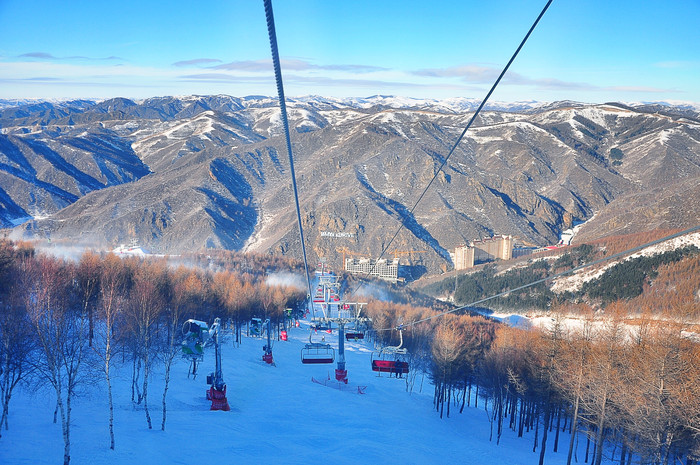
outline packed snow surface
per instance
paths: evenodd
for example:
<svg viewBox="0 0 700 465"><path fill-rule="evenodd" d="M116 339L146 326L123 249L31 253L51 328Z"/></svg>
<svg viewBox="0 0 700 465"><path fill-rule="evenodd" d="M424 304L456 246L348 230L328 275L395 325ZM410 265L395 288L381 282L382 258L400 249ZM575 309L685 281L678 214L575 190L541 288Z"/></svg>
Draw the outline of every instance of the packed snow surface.
<svg viewBox="0 0 700 465"><path fill-rule="evenodd" d="M104 375L97 373L87 376L73 405L71 463L96 465L111 464L180 464L223 463L256 464L281 462L287 464L329 463L340 464L375 463L427 464L433 463L523 465L537 463L539 451L532 453L533 431L520 438L505 427L500 445L489 441L489 425L483 399L479 399L479 408L467 407L461 415L454 406L449 418L440 419L432 404L433 388L427 376L416 375L413 393L406 392L406 380L378 376L370 368L371 346L366 342L346 342L346 358L350 386L367 386L364 395L311 383L312 376L323 381L333 377L335 365L303 365L300 361L300 352L310 333L303 327L291 329L289 341L276 341L272 350L276 366L268 366L261 359L264 339L244 337L241 346L233 346L230 335L226 335L222 344L223 371L231 412L210 411L205 395L205 378L214 368L214 348L208 348L196 379L187 378L188 361L180 360L174 365L167 397L167 421L165 431L161 431L161 404L164 384L162 368L157 366L149 384L149 407L154 429L148 430L143 407L132 404L130 386L131 364L128 360L113 370L116 450L109 450L108 408ZM63 462L63 446L60 423L52 423L56 397L49 385L33 385L16 388L10 407L9 430L3 431L0 441L0 464L54 464ZM566 464L568 434L561 434L558 454L552 452L553 440L548 441L545 464ZM337 347L336 332L325 335L327 341ZM584 440L578 453L582 457ZM314 334L315 343L322 337Z"/></svg>

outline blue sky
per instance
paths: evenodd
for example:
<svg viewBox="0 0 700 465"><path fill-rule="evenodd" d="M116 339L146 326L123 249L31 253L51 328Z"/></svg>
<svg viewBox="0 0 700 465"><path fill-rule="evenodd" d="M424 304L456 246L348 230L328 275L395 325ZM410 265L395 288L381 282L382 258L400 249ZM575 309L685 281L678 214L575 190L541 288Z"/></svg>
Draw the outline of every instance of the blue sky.
<svg viewBox="0 0 700 465"><path fill-rule="evenodd" d="M185 94L275 95L266 25L262 0L138 1L101 2L97 1L0 0L0 98L105 98L119 96L134 98ZM355 0L348 2L325 0L273 0L286 94L292 97L311 94L342 97L382 94L427 98L467 97L481 100L544 5L545 0L442 1ZM584 102L631 101L700 102L700 1L694 0L653 1L649 0L555 0L492 98L503 101L571 99Z"/></svg>

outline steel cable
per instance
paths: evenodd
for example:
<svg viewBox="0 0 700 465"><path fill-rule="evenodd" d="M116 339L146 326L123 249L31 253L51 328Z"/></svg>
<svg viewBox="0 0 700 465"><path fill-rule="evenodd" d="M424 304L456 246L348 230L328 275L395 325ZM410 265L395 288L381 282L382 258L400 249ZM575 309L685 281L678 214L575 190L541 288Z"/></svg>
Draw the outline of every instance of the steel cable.
<svg viewBox="0 0 700 465"><path fill-rule="evenodd" d="M534 22L506 65L477 109L441 164L412 207L409 212L409 216L413 216L414 211L452 155L459 144L481 111L511 65L525 44L539 22L551 4L553 0L548 1ZM365 276L366 277L370 276L379 261L383 256L404 227L404 222L401 221L397 230L380 254L377 260ZM353 292L354 295L362 286L362 281Z"/></svg>
<svg viewBox="0 0 700 465"><path fill-rule="evenodd" d="M600 264L638 251L643 249L674 238L700 230L700 224L693 227L635 247L626 250L573 268L569 270L519 286L515 288L475 301L468 304L415 321L395 327L385 328L374 330L377 331L387 331L406 328L436 318L452 313L463 310L499 297L548 281L570 274L582 269Z"/></svg>
<svg viewBox="0 0 700 465"><path fill-rule="evenodd" d="M305 272L308 290L308 299L311 301L312 291L303 231L295 172L288 120L281 71L273 13L271 0L263 0L266 16L276 83L280 106L282 122L283 124L290 167L290 172L292 183L302 251ZM315 313L312 304L310 309Z"/></svg>

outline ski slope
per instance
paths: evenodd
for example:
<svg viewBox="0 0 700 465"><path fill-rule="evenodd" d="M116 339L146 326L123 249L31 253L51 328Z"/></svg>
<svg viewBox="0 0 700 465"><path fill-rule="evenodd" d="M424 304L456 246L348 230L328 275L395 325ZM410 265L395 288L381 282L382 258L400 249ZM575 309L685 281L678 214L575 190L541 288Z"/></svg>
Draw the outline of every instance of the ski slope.
<svg viewBox="0 0 700 465"><path fill-rule="evenodd" d="M335 389L310 382L312 377L325 380L333 376L334 365L301 365L300 352L310 333L302 323L302 328L290 329L288 341L276 341L272 350L276 366L268 366L262 360L264 339L245 337L239 347L234 347L228 334L222 341L223 370L231 412L211 411L205 396L206 374L214 370L214 349L209 347L196 379L187 379L188 361L180 358L173 368L167 399L167 430L161 431L163 376L161 366L156 368L149 384L149 406L154 429L148 430L143 409L131 403L130 363L116 367L114 380L115 418L115 451L109 449L107 397L104 376L87 379L73 405L71 463L95 465L112 464L180 464L225 463L252 464L278 462L289 464L327 463L339 464L376 463L426 464L439 463L476 464L532 464L538 461L539 451L532 453L534 430L521 439L505 427L500 445L489 441L490 426L480 398L479 408L467 407L461 415L456 406L450 417L441 419L432 407L433 388L426 375L422 382L419 373L412 394L407 393L405 380L376 375L370 368L371 345L365 341L345 343L349 384L367 386L365 395ZM0 440L0 464L62 464L63 450L60 422L53 424L55 396L50 386L28 388L23 386L16 389L10 407L9 429ZM561 434L558 453L552 453L553 433L547 445L546 464L565 464L569 435ZM337 347L337 335L324 334L327 341ZM579 450L579 461L583 463L584 439Z"/></svg>

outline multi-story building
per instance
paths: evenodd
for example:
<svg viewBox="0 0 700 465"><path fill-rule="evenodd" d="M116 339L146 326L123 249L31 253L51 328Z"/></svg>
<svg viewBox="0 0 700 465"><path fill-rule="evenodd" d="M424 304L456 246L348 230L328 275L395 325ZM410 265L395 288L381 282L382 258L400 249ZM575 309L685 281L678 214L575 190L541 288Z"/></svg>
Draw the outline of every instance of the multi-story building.
<svg viewBox="0 0 700 465"><path fill-rule="evenodd" d="M363 274L378 277L382 279L396 283L399 279L398 277L399 259L395 258L391 260L384 259L376 260L365 258L358 259L354 258L345 258L345 271L355 274Z"/></svg>
<svg viewBox="0 0 700 465"><path fill-rule="evenodd" d="M474 248L468 245L464 245L460 247L456 247L454 257L454 264L456 270L460 270L470 268L474 266L474 260L475 256L474 252Z"/></svg>
<svg viewBox="0 0 700 465"><path fill-rule="evenodd" d="M510 260L512 257L513 241L512 236L500 235L475 241L470 244L475 248L475 262L494 260L497 259Z"/></svg>
<svg viewBox="0 0 700 465"><path fill-rule="evenodd" d="M508 260L512 258L513 244L512 236L499 235L488 238L473 241L468 245L457 247L454 254L455 269L459 270L473 267L475 263L490 261L497 259Z"/></svg>

